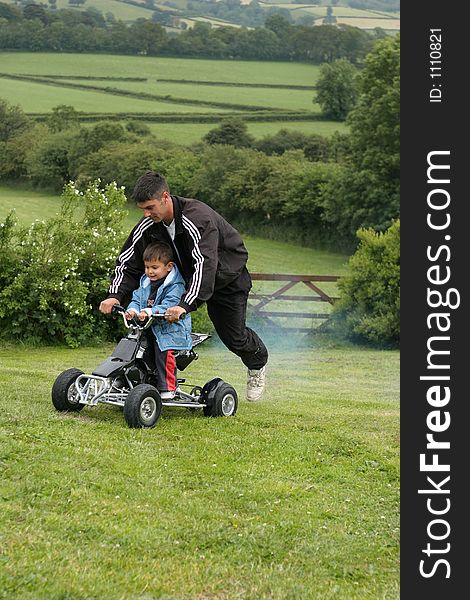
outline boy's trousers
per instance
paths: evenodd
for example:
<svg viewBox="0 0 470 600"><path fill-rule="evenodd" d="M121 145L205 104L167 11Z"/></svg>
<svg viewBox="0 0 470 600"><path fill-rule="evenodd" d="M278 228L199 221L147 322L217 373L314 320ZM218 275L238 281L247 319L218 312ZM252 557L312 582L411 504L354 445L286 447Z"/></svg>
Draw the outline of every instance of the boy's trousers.
<svg viewBox="0 0 470 600"><path fill-rule="evenodd" d="M173 350L161 351L158 346L158 345L155 339L154 349L155 371L157 382L157 388L159 392L175 391L177 387L177 371L176 362Z"/></svg>

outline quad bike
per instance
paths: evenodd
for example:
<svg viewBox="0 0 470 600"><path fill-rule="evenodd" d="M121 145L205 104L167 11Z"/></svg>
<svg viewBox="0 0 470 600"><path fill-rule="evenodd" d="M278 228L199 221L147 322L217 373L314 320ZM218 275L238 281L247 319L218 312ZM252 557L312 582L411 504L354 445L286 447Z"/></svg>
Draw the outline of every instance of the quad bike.
<svg viewBox="0 0 470 600"><path fill-rule="evenodd" d="M212 378L203 387L186 384L184 379L178 378L178 385L174 398L163 401L156 387L153 359L153 334L150 328L157 318L165 318L163 314L153 315L144 321L133 318L127 320L123 306L114 305L112 311L114 315L121 315L128 331L127 336L121 339L111 355L90 374L86 374L78 368L70 368L59 374L52 387L52 403L58 411L78 412L86 406L95 406L100 403L115 405L123 408L124 418L130 428L150 428L155 426L161 415L163 406L174 407L183 407L194 410L202 409L204 416L234 416L238 406L238 396L234 388L219 378ZM182 371L199 356L193 349L212 336L206 334L192 333L192 350L174 351L178 371ZM191 388L189 392L182 391L180 386Z"/></svg>

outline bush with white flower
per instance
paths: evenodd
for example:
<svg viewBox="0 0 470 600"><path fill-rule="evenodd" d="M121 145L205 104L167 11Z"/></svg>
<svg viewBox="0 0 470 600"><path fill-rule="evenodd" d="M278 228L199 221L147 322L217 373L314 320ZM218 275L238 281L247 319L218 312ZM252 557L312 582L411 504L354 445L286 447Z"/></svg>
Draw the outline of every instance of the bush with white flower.
<svg viewBox="0 0 470 600"><path fill-rule="evenodd" d="M111 183L101 189L98 180L81 193L72 181L64 187L60 213L47 220L35 221L28 228L18 225L12 212L0 226L0 336L5 339L26 341L34 343L65 343L73 348L83 343L111 338L117 326L113 320L105 319L98 309L99 303L106 295L110 276L124 236L122 225L126 212L124 190Z"/></svg>

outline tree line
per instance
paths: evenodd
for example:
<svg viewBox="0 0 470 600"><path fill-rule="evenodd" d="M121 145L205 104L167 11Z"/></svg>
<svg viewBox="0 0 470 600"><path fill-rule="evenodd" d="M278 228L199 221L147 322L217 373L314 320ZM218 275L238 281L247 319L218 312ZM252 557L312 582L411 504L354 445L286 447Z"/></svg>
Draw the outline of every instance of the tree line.
<svg viewBox="0 0 470 600"><path fill-rule="evenodd" d="M150 19L139 19L129 25L109 15L106 19L102 13L92 8L81 11L71 9L47 10L41 5L30 4L22 8L0 2L0 49L5 50L69 52L100 52L157 56L191 56L224 59L223 58L306 61L314 63L330 62L343 58L354 64L361 64L377 38L383 37L383 32L368 33L355 27L324 25L312 27L291 24L281 14L270 14L265 19L264 25L253 29L228 27L212 28L209 23L196 23L193 28L177 33L168 32L162 25Z"/></svg>

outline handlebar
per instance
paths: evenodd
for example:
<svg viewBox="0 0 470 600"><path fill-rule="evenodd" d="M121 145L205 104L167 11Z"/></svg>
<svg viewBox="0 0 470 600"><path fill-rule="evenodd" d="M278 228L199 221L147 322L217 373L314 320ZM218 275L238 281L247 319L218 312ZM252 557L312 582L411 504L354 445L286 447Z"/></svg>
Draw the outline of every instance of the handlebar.
<svg viewBox="0 0 470 600"><path fill-rule="evenodd" d="M136 327L136 328L144 330L150 327L154 319L163 318L169 315L165 313L155 313L143 320L138 320L135 316L128 320L125 315L126 309L118 304L113 305L111 310L111 314L115 316L120 315L122 316L126 328ZM183 313L179 319L184 319L187 313Z"/></svg>

